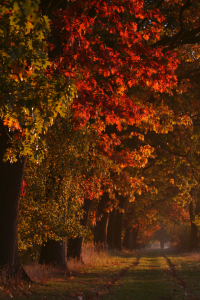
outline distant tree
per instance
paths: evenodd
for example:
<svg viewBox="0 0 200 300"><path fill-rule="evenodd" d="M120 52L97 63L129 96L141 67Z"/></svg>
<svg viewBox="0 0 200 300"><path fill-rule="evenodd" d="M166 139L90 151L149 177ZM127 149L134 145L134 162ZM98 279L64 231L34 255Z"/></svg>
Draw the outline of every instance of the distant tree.
<svg viewBox="0 0 200 300"><path fill-rule="evenodd" d="M169 235L164 227L165 226L161 226L161 228L155 232L154 233L151 237L151 240L154 241L156 240L160 242L160 245L161 249L164 249L164 245L165 243L170 241L171 240L171 236Z"/></svg>

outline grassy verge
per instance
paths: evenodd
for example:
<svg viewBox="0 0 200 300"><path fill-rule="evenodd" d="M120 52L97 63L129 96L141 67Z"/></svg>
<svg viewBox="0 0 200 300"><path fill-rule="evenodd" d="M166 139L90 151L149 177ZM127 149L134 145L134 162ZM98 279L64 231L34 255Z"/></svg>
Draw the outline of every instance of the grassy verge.
<svg viewBox="0 0 200 300"><path fill-rule="evenodd" d="M86 245L84 249L83 256L84 265L71 259L68 263L69 270L60 270L54 267L48 267L35 264L25 266L25 269L31 278L35 283L29 285L18 282L11 282L6 285L0 285L0 298L1 300L12 298L17 299L46 300L44 299L52 300L57 299L95 299L104 294L103 290L108 287L110 287L123 270L125 269L136 260L136 255L131 253L115 254L96 253L91 245Z"/></svg>
<svg viewBox="0 0 200 300"><path fill-rule="evenodd" d="M173 265L176 272L176 275L178 279L182 285L185 290L188 299L200 299L200 254L198 253L184 253L186 254L176 255L167 256L170 260L172 265Z"/></svg>

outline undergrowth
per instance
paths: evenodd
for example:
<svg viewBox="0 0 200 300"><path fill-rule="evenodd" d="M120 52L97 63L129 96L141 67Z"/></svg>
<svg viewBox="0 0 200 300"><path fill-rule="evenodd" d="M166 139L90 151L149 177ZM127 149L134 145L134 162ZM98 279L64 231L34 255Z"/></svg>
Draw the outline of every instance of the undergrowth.
<svg viewBox="0 0 200 300"><path fill-rule="evenodd" d="M68 260L66 269L61 268L51 265L42 265L36 262L25 264L24 268L27 273L33 281L47 281L53 278L65 275L70 275L76 273L82 272L83 267L95 268L95 266L102 267L102 266L111 264L114 262L119 260L117 256L117 251L108 251L107 253L103 251L98 251L100 252L95 251L93 244L84 244L82 254L82 260L80 261L72 259Z"/></svg>

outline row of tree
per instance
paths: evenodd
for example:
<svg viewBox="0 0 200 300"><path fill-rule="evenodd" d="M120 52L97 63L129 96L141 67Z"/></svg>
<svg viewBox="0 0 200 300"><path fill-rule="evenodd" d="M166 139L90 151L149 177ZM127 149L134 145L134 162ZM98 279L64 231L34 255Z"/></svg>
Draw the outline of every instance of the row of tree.
<svg viewBox="0 0 200 300"><path fill-rule="evenodd" d="M0 72L0 117L0 191L0 270L6 267L10 276L23 272L19 259L18 248L26 248L36 244L42 245L40 261L47 263L53 259L48 257L48 247L56 249L53 260L63 257L64 239L68 236L68 257L79 257L88 217L95 224L94 241L97 248L107 246L121 250L122 233L124 228L124 246L128 248L136 247L137 240L143 242L158 228L161 219L166 222L185 222L190 218L192 231L191 248L198 248L198 216L199 172L199 88L198 81L200 73L199 61L200 23L199 17L200 5L198 0L162 1L140 0L68 1L23 0L19 1L9 0L0 4L0 57L1 61ZM19 206L22 187L26 183L26 193Z"/></svg>

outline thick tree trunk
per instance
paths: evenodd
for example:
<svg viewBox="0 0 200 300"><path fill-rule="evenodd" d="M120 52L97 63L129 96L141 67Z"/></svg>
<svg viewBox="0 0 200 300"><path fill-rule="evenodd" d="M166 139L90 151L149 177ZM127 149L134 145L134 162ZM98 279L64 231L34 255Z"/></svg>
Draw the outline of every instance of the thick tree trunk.
<svg viewBox="0 0 200 300"><path fill-rule="evenodd" d="M67 248L67 258L73 258L79 260L81 260L81 256L83 240L83 237L77 237L79 238L71 239L73 238L68 239ZM84 209L84 215L82 220L81 218L80 224L84 227L86 228L87 220L88 220L88 216L91 204L91 200L89 199L85 199L84 202L83 211Z"/></svg>
<svg viewBox="0 0 200 300"><path fill-rule="evenodd" d="M113 249L114 247L114 235L115 223L116 211L117 210L113 209L112 212L109 213L109 218L107 230L107 244L110 249Z"/></svg>
<svg viewBox="0 0 200 300"><path fill-rule="evenodd" d="M132 237L132 250L136 250L137 248L137 239L139 230L139 226L135 227L137 228L133 228Z"/></svg>
<svg viewBox="0 0 200 300"><path fill-rule="evenodd" d="M109 248L113 248L117 249L121 251L121 247L122 231L123 222L124 212L114 209L113 210L109 215L109 219L107 231L107 243ZM124 210L126 201L126 199L124 196L118 195L116 192L116 197L119 201L119 205L118 203L119 208Z"/></svg>
<svg viewBox="0 0 200 300"><path fill-rule="evenodd" d="M68 239L67 248L67 259L74 258L72 259L82 260L81 256L83 240L83 237L78 237L74 239Z"/></svg>
<svg viewBox="0 0 200 300"><path fill-rule="evenodd" d="M45 244L41 246L41 249L39 261L40 264L51 265L49 264L56 265L62 267L66 267L65 250L65 242L63 241L48 240Z"/></svg>
<svg viewBox="0 0 200 300"><path fill-rule="evenodd" d="M132 240L133 228L126 228L124 237L123 242L123 247L127 249L132 250Z"/></svg>
<svg viewBox="0 0 200 300"><path fill-rule="evenodd" d="M114 248L120 251L121 251L121 246L122 234L122 230L123 222L124 212L122 211L117 210L116 215L115 222L114 239ZM124 210L125 209L126 197L125 197L121 195L117 195L117 199L119 200L119 208Z"/></svg>
<svg viewBox="0 0 200 300"><path fill-rule="evenodd" d="M106 193L104 193L99 202L97 212L97 216L99 219L96 223L94 237L94 242L96 250L105 250L107 245L107 229L109 213L106 212L107 204L109 201L109 195L106 191Z"/></svg>
<svg viewBox="0 0 200 300"><path fill-rule="evenodd" d="M3 125L1 120L0 123L0 143L1 141L0 150L0 246L0 270L5 269L9 277L21 272L21 276L25 279L29 279L25 272L24 272L22 268L19 260L18 249L18 224L19 208L22 185L23 178L25 166L25 158L20 158L16 163L10 163L8 160L5 164L3 161L3 155L7 147L7 144L10 138L8 134L7 129Z"/></svg>
<svg viewBox="0 0 200 300"><path fill-rule="evenodd" d="M191 251L195 251L199 249L199 248L198 241L199 243L198 234L198 229L197 225L193 223L194 219L193 206L193 202L191 201L189 205L189 211L191 224L191 228L190 243L190 249Z"/></svg>

